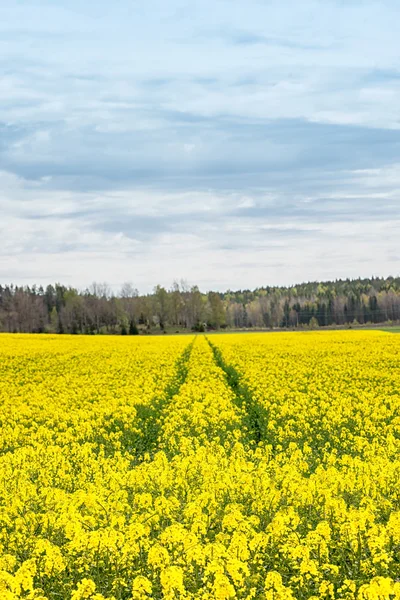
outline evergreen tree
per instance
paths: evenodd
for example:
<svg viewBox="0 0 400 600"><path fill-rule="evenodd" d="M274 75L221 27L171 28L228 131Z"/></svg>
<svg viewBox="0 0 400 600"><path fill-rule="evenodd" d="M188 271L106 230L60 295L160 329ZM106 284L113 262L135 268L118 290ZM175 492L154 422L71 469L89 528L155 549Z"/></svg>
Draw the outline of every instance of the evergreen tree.
<svg viewBox="0 0 400 600"><path fill-rule="evenodd" d="M139 335L139 331L134 320L133 319L130 321L129 330L129 335Z"/></svg>

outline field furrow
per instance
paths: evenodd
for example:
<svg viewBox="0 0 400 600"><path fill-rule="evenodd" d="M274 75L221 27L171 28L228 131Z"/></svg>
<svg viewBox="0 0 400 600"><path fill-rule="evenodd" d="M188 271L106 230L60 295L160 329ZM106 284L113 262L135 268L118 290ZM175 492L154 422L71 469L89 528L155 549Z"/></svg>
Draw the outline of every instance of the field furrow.
<svg viewBox="0 0 400 600"><path fill-rule="evenodd" d="M162 394L154 398L150 403L144 404L135 404L135 410L136 416L134 426L129 434L124 439L126 448L134 458L132 464L136 464L144 459L146 454L153 454L158 449L160 442L160 436L162 431L161 426L163 419L163 413L178 394L188 375L188 365L190 356L194 343L193 339L178 358L174 367L174 375L170 381Z"/></svg>
<svg viewBox="0 0 400 600"><path fill-rule="evenodd" d="M244 378L233 365L226 362L219 348L208 339L208 342L212 350L216 363L225 374L227 383L234 393L233 401L243 412L243 425L247 433L248 440L256 444L265 439L266 422L268 418L268 412L265 406L255 400L247 384L245 383Z"/></svg>

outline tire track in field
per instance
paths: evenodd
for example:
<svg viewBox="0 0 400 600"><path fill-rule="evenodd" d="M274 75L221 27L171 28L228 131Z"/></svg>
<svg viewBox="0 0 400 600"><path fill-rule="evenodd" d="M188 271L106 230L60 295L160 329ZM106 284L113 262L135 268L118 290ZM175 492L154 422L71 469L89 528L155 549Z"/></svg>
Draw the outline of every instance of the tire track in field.
<svg viewBox="0 0 400 600"><path fill-rule="evenodd" d="M212 350L216 364L225 373L227 385L230 387L234 394L233 402L245 413L243 422L248 432L248 441L258 444L266 438L267 425L269 416L267 409L254 399L249 388L242 380L242 376L233 366L226 363L220 349L216 346L207 338L206 339Z"/></svg>
<svg viewBox="0 0 400 600"><path fill-rule="evenodd" d="M145 454L151 454L157 451L158 444L158 440L160 436L162 425L160 417L162 413L179 392L181 387L187 378L189 358L196 338L194 338L192 342L187 346L179 358L176 363L176 375L166 389L162 398L156 399L148 405L136 405L135 408L137 412L137 426L141 431L140 443L136 445L136 458L135 463L142 461Z"/></svg>
<svg viewBox="0 0 400 600"><path fill-rule="evenodd" d="M194 338L184 350L175 364L175 376L165 390L161 397L157 397L147 404L139 404L135 405L136 414L132 428L123 430L122 436L120 440L122 449L132 456L132 466L139 464L144 460L146 454L152 455L158 450L158 442L161 430L161 418L162 413L179 392L181 387L187 378L188 368L188 363L194 343L196 338Z"/></svg>

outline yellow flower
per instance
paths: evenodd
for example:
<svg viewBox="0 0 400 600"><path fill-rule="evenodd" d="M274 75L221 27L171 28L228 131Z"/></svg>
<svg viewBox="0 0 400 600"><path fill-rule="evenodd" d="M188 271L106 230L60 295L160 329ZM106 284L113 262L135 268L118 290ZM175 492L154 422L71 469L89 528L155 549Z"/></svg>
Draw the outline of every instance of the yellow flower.
<svg viewBox="0 0 400 600"><path fill-rule="evenodd" d="M163 591L163 597L167 599L171 599L179 597L183 598L185 594L185 590L183 582L183 573L182 569L176 566L169 566L161 571L160 579Z"/></svg>
<svg viewBox="0 0 400 600"><path fill-rule="evenodd" d="M152 586L151 582L147 577L143 576L136 576L133 582L132 591L132 600L145 600L151 597L152 591Z"/></svg>
<svg viewBox="0 0 400 600"><path fill-rule="evenodd" d="M169 564L170 560L169 555L167 549L159 544L155 544L150 548L148 556L148 563L151 567L160 569L164 567Z"/></svg>
<svg viewBox="0 0 400 600"><path fill-rule="evenodd" d="M76 591L72 592L71 600L85 600L92 599L94 594L96 590L96 586L94 582L90 579L84 578L78 585Z"/></svg>
<svg viewBox="0 0 400 600"><path fill-rule="evenodd" d="M400 598L400 588L399 584L395 584L391 578L379 577L375 577L367 584L361 586L358 593L357 600L396 600Z"/></svg>
<svg viewBox="0 0 400 600"><path fill-rule="evenodd" d="M300 598L334 600L400 600L400 583L381 574L394 573L400 542L398 499L400 463L400 337L376 331L353 331L209 336L212 347L204 336L175 336L127 338L108 336L0 336L0 600L39 600L56 594L68 600L110 600L131 595L133 600L164 596L168 600L229 600L235 598L281 600Z"/></svg>
<svg viewBox="0 0 400 600"><path fill-rule="evenodd" d="M275 571L270 571L267 575L265 582L265 596L266 600L294 600L291 590L284 586L283 584L281 575Z"/></svg>
<svg viewBox="0 0 400 600"><path fill-rule="evenodd" d="M213 597L217 600L228 600L236 597L235 588L231 584L228 579L224 574L220 573L216 573L213 588Z"/></svg>

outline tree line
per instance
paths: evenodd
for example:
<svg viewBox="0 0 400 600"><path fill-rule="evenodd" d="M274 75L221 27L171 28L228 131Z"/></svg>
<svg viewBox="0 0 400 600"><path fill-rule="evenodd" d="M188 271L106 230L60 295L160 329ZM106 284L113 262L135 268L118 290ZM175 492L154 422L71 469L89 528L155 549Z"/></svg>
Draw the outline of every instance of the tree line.
<svg viewBox="0 0 400 600"><path fill-rule="evenodd" d="M299 328L383 323L400 321L400 277L390 277L303 283L287 287L262 287L252 290L202 293L197 286L189 286L184 282L175 282L170 289L157 285L151 294L141 295L131 283L125 283L117 294L105 283L93 283L89 288L82 290L60 284L41 286L28 286L0 285L0 331L5 332L93 334L111 334L134 335L159 331L172 332L186 330L199 331L223 329L256 329Z"/></svg>

